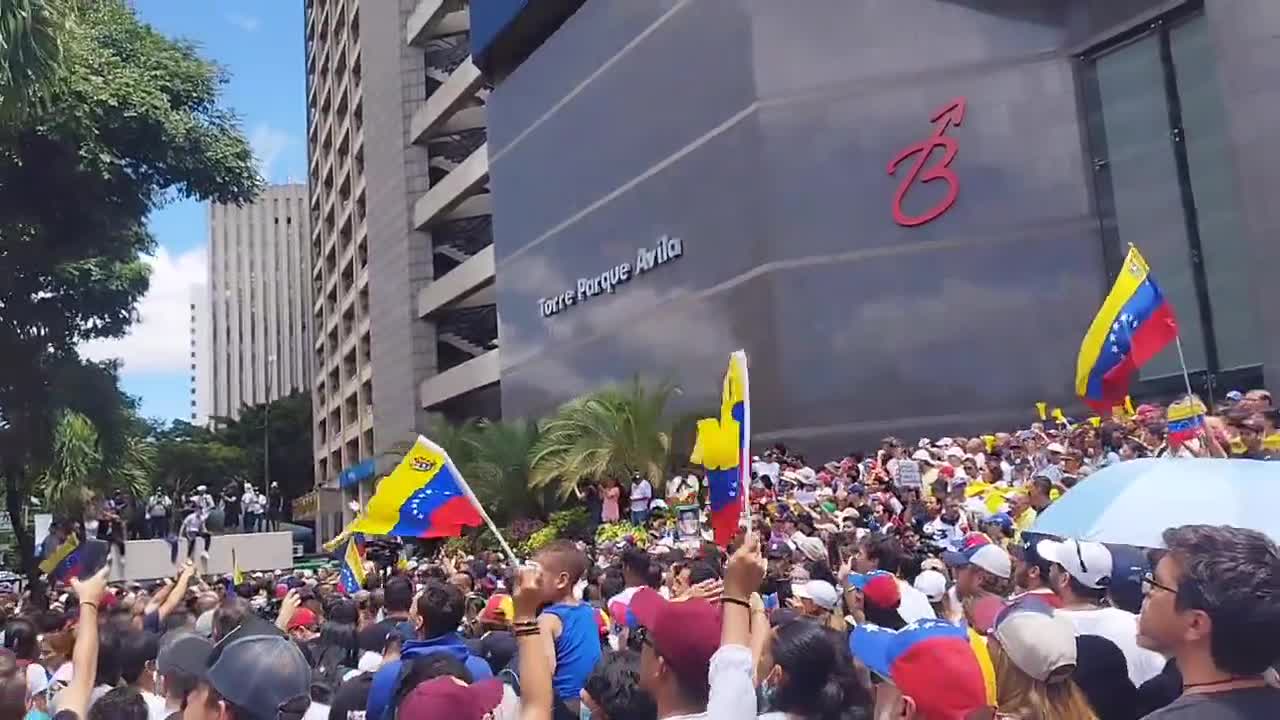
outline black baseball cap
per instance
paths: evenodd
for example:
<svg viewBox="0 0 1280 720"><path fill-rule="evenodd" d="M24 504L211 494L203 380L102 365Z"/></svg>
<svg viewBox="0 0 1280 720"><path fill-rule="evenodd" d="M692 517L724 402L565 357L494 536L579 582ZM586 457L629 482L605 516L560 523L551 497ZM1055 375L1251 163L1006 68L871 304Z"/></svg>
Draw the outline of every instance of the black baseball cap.
<svg viewBox="0 0 1280 720"><path fill-rule="evenodd" d="M284 711L295 708L304 713L310 704L311 668L298 646L289 639L275 635L252 635L233 639L229 636L230 643L220 643L204 677L205 681L224 699L244 711L251 720L274 720Z"/></svg>

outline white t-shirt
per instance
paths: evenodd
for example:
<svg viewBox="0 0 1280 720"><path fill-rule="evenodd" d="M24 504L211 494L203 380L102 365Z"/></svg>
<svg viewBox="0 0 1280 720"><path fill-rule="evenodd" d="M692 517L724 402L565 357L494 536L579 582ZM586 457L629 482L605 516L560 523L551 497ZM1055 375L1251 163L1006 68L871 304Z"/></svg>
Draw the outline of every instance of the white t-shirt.
<svg viewBox="0 0 1280 720"><path fill-rule="evenodd" d="M927 540L936 547L954 550L958 548L964 539L965 533L961 528L959 520L955 525L946 524L940 516L928 522L923 526L923 532Z"/></svg>
<svg viewBox="0 0 1280 720"><path fill-rule="evenodd" d="M1113 642L1124 654L1129 671L1130 679L1136 687L1161 673L1166 664L1166 659L1156 652L1142 648L1137 643L1137 615L1112 607L1102 607L1093 609L1076 610L1062 609L1056 612L1069 618L1074 624L1077 635L1097 635Z"/></svg>
<svg viewBox="0 0 1280 720"><path fill-rule="evenodd" d="M641 479L633 483L630 494L630 507L633 512L641 512L649 509L652 496L652 488L650 483L645 479Z"/></svg>
<svg viewBox="0 0 1280 720"><path fill-rule="evenodd" d="M908 623L926 619L934 619L936 615L926 595L907 582L897 579L900 591L901 600L898 610L900 616Z"/></svg>
<svg viewBox="0 0 1280 720"><path fill-rule="evenodd" d="M146 704L148 711L148 720L164 720L171 715L173 711L168 710L165 699L153 693L145 691L140 692Z"/></svg>

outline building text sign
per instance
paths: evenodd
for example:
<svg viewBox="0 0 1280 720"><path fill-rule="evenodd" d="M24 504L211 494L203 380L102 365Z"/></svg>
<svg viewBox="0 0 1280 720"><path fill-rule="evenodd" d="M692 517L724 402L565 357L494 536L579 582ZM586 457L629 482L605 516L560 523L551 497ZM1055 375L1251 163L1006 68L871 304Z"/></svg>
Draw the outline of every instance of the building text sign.
<svg viewBox="0 0 1280 720"><path fill-rule="evenodd" d="M547 298L538 298L540 316L546 318L558 314L575 305L583 303L593 297L607 293L612 293L635 277L683 256L682 239L663 235L654 248L642 247L637 249L635 263L623 262L597 275L578 278L574 287Z"/></svg>

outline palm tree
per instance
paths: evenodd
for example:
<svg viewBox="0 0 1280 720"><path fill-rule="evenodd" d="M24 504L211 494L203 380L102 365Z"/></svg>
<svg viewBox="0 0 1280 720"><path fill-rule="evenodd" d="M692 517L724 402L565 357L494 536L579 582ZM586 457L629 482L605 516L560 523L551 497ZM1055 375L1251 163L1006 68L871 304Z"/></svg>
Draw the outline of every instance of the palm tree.
<svg viewBox="0 0 1280 720"><path fill-rule="evenodd" d="M577 494L581 481L599 482L608 477L619 478L638 473L646 477L656 489L660 487L668 464L671 440L666 414L667 404L677 391L674 385L665 382L650 392L635 378L629 385L604 389L576 399L563 406L541 426L541 433L530 460L532 471L530 482L535 487L553 486L560 498Z"/></svg>
<svg viewBox="0 0 1280 720"><path fill-rule="evenodd" d="M483 420L476 426L476 432L470 440L474 455L468 467L463 471L475 493L496 523L503 524L513 519L545 515L546 503L530 485L531 469L531 452L539 440L539 427L535 421L521 420L502 422Z"/></svg>
<svg viewBox="0 0 1280 720"><path fill-rule="evenodd" d="M59 514L78 515L94 496L102 497L118 489L138 498L146 497L154 461L154 451L150 443L138 436L125 437L116 448L103 441L96 427L84 414L71 410L63 410L56 421L50 462L37 477L36 489L42 496L45 507Z"/></svg>
<svg viewBox="0 0 1280 720"><path fill-rule="evenodd" d="M69 4L63 0L4 0L0 5L0 119L13 118L37 106L48 92L50 82L62 62L62 36L69 23Z"/></svg>

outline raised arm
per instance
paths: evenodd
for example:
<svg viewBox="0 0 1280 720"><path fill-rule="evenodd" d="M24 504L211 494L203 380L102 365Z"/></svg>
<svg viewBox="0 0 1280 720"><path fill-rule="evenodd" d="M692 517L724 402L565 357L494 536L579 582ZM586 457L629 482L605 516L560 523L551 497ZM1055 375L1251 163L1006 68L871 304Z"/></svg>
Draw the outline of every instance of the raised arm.
<svg viewBox="0 0 1280 720"><path fill-rule="evenodd" d="M72 579L71 585L79 600L79 618L72 655L72 680L60 695L60 709L72 711L79 719L87 718L90 697L96 675L99 646L98 625L101 600L105 593L110 566L108 565L87 580Z"/></svg>

